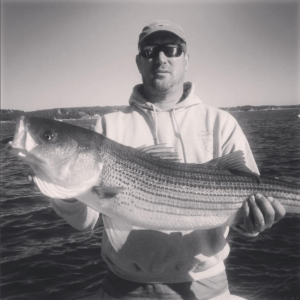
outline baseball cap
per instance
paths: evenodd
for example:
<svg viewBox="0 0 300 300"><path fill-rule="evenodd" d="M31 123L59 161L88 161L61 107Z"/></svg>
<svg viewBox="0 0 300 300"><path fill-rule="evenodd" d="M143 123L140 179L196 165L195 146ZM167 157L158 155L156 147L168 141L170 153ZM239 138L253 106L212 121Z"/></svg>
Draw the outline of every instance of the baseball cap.
<svg viewBox="0 0 300 300"><path fill-rule="evenodd" d="M151 23L143 28L143 29L139 36L138 45L139 45L150 35L155 32L162 31L167 31L172 33L176 35L180 38L186 43L185 33L180 25L171 21L167 20L156 20Z"/></svg>

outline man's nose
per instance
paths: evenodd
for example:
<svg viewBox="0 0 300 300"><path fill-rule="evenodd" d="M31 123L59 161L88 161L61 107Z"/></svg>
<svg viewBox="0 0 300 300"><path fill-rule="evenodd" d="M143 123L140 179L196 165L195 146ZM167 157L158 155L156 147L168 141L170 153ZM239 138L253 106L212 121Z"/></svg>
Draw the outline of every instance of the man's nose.
<svg viewBox="0 0 300 300"><path fill-rule="evenodd" d="M167 58L163 51L161 51L158 53L157 60L161 63L165 63L167 60Z"/></svg>

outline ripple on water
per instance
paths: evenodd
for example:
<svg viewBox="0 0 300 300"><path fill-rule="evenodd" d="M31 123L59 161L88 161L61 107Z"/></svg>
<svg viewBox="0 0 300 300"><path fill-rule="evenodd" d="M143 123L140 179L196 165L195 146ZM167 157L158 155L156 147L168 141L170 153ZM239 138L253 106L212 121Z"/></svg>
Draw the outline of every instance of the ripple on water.
<svg viewBox="0 0 300 300"><path fill-rule="evenodd" d="M29 299L33 300L60 299L69 299L97 291L106 269L106 265L101 257L101 245L102 227L93 232L78 232L57 216L50 206L49 199L33 188L26 179L29 168L22 160L7 155L0 145L1 183L0 221L1 225L1 299L8 300ZM231 230L228 239L231 249L231 255L225 260L231 292L251 300L264 300L295 299L300 298L299 284L300 248L300 215L288 214L285 218L268 230L255 238L244 237ZM300 183L300 122L295 111L264 111L264 112L233 113L240 124L248 139L261 174ZM14 124L6 123L1 125L1 139L14 133ZM96 120L81 121L70 121L87 128Z"/></svg>

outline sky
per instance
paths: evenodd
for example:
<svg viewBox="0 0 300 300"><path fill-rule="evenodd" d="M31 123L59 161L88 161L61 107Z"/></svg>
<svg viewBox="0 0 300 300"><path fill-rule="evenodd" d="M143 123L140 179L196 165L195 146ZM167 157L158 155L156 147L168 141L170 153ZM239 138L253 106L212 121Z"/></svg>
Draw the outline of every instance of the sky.
<svg viewBox="0 0 300 300"><path fill-rule="evenodd" d="M1 108L31 111L39 109L90 106L110 106L127 105L133 86L142 82L135 61L138 37L143 27L156 19L168 19L181 24L186 34L190 63L185 80L195 83L196 93L204 103L219 107L226 107L248 105L291 105L300 103L300 36L300 0L242 0L238 1L190 0L118 0L64 0L1 0Z"/></svg>

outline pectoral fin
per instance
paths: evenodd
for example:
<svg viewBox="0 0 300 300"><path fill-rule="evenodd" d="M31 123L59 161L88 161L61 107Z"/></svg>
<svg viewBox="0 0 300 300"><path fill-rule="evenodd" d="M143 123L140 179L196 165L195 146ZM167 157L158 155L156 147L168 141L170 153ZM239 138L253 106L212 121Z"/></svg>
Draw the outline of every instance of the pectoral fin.
<svg viewBox="0 0 300 300"><path fill-rule="evenodd" d="M96 186L92 189L94 193L96 193L99 198L111 198L122 192L126 191L126 188L120 187L116 186L118 187L108 186L110 187L104 186Z"/></svg>

